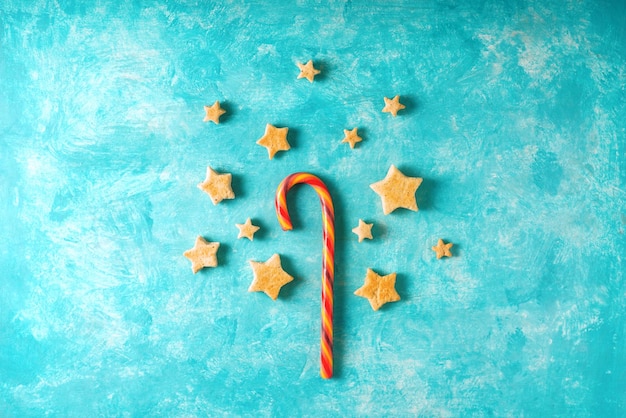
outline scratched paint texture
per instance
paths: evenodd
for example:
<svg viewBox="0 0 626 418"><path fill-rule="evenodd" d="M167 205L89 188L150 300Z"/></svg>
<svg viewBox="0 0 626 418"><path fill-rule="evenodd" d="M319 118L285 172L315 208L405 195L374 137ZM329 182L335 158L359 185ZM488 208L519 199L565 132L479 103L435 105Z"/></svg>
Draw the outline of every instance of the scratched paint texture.
<svg viewBox="0 0 626 418"><path fill-rule="evenodd" d="M622 1L382 1L286 2L26 1L4 0L0 7L0 415L4 417L51 416L299 416L391 415L396 416L624 416L626 412L626 339L624 267L626 215L626 4ZM324 382L319 376L321 225L319 202L311 189L300 188L289 195L296 230L281 232L273 210L274 189L283 177L296 170L308 170L325 179L335 198L337 225L335 378ZM383 178L390 164L425 180L416 194L420 212L398 211L386 217L369 185ZM276 251L283 256L285 269L296 278L274 302L263 294L246 292L253 276L247 260L265 261ZM367 301L351 294L362 284L368 266L382 274L398 272L397 289L403 299L373 313ZM195 185L204 179L206 166L232 173L236 199L216 206ZM199 235L221 243L218 267L193 275L183 254ZM289 127L292 150L268 161L266 150L255 143L268 123ZM220 99L228 113L219 125L202 123L204 105ZM296 62L312 59L323 72L313 84L297 78ZM399 94L408 108L395 119L381 112L384 97ZM249 216L262 228L253 242L238 240L236 227ZM360 218L374 223L375 240L359 243L351 231ZM430 247L440 238L455 243L453 259L436 260ZM364 140L353 150L341 142L343 130L357 127Z"/></svg>

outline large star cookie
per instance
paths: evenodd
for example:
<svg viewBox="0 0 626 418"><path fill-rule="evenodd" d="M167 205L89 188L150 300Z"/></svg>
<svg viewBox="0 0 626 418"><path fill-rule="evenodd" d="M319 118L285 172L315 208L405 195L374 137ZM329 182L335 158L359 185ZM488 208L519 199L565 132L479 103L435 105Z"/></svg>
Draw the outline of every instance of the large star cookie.
<svg viewBox="0 0 626 418"><path fill-rule="evenodd" d="M273 159L274 155L279 151L286 151L290 149L290 146L287 140L288 127L281 128L277 128L270 124L266 124L266 129L264 135L256 143L267 148L270 160Z"/></svg>
<svg viewBox="0 0 626 418"><path fill-rule="evenodd" d="M369 185L382 199L383 212L386 215L398 208L405 208L416 212L418 209L415 197L415 193L417 189L421 184L423 179L418 177L410 177L406 176L393 165L391 165L385 178L378 182Z"/></svg>
<svg viewBox="0 0 626 418"><path fill-rule="evenodd" d="M194 274L205 267L216 267L218 263L217 258L217 251L220 245L218 242L207 242L203 237L199 236L196 239L194 247L184 252L184 256L190 260L192 264L192 270Z"/></svg>
<svg viewBox="0 0 626 418"><path fill-rule="evenodd" d="M383 305L388 302L394 302L400 300L400 296L395 289L396 273L392 273L388 275L382 276L379 275L372 270L368 268L366 276L364 280L364 285L355 291L354 294L368 299L372 308L376 311Z"/></svg>
<svg viewBox="0 0 626 418"><path fill-rule="evenodd" d="M206 178L203 182L198 184L198 188L207 193L210 197L214 205L216 205L224 199L234 199L235 196L231 186L232 176L230 173L223 174L219 174L210 167L207 167L207 173Z"/></svg>
<svg viewBox="0 0 626 418"><path fill-rule="evenodd" d="M275 254L265 262L249 261L254 273L254 278L248 290L249 292L262 291L274 300L276 300L282 286L292 281L293 277L284 271L282 267L279 254Z"/></svg>

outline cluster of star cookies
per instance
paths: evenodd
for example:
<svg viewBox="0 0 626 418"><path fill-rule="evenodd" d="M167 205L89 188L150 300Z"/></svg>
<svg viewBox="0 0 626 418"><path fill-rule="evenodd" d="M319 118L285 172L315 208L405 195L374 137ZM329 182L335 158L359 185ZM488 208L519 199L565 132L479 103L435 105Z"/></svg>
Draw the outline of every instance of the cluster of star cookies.
<svg viewBox="0 0 626 418"><path fill-rule="evenodd" d="M393 165L391 165L385 178L370 185L371 189L381 197L383 213L387 215L400 208L416 211L418 210L415 194L424 179L417 177L410 177L405 175ZM400 300L400 295L395 291L396 272L382 276L368 268L364 285L353 293L368 299L373 309L377 310L386 303ZM352 230L358 237L359 243L366 239L373 239L371 231L373 223L368 224L359 218L359 225ZM450 250L452 243L445 244L440 238L438 244L432 248L436 253L438 259L452 256Z"/></svg>
<svg viewBox="0 0 626 418"><path fill-rule="evenodd" d="M270 159L273 159L277 152L282 151L287 151L291 148L287 138L288 134L288 127L279 128L267 123L264 134L256 143L266 148ZM210 106L204 106L205 113L204 122L212 122L216 124L220 124L220 118L227 112L221 106L220 101L216 101ZM384 97L384 105L382 112L390 113L393 117L397 117L398 111L405 109L405 105L402 104L398 95L391 99ZM300 69L300 73L297 78L305 78L313 82L316 75L320 74L320 70L314 68L312 60L310 60L305 64L297 63ZM361 142L363 138L358 135L358 128L349 129L343 129L344 137L341 142L348 143L353 150L357 143Z"/></svg>
<svg viewBox="0 0 626 418"><path fill-rule="evenodd" d="M399 208L418 211L415 194L422 182L422 178L406 176L392 164L385 178L369 186L381 197L383 212L386 215ZM255 275L248 291L263 291L275 301L282 286L292 281L293 277L284 271L277 253L265 262L249 261ZM386 303L401 300L395 289L396 273L382 276L368 268L363 286L353 293L368 299L373 309L377 310ZM234 199L235 195L231 187L232 175L228 173L219 174L208 166L205 180L197 186L208 195L215 205L226 199ZM204 267L214 267L218 266L217 253L220 243L207 241L199 235L193 248L184 252L184 256L192 262L192 270L195 274ZM279 128L267 123L264 135L256 143L266 148L271 160L278 151L288 151L290 147L287 137L288 127ZM227 112L221 108L220 102L216 101L212 106L205 106L205 122L211 121L220 124L220 117ZM235 224L240 231L237 238L247 238L252 241L254 234L260 229L248 218L244 224ZM385 107L381 110L396 117L399 110L406 109L397 95L392 99L384 97ZM299 78L305 78L313 82L316 75L320 74L310 59L306 64L297 63L300 70ZM359 243L366 239L373 239L371 230L373 226L359 219L359 225L352 230L358 237ZM357 127L350 130L345 130L342 142L348 143L352 149L362 139L357 132ZM437 245L431 248L436 252L438 259L444 256L451 256L452 243L446 244L440 239Z"/></svg>

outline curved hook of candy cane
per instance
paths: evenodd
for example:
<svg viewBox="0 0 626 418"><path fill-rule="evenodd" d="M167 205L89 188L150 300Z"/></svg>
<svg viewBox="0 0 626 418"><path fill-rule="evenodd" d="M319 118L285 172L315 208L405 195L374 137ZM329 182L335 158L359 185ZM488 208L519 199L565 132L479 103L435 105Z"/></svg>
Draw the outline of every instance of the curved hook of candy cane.
<svg viewBox="0 0 626 418"><path fill-rule="evenodd" d="M320 373L321 377L327 379L333 376L333 299L335 232L334 221L334 208L331 196L326 186L318 177L309 173L299 172L287 176L279 185L276 192L275 204L278 221L284 231L294 229L287 208L286 197L287 193L293 186L301 183L310 185L316 192L320 199L322 210L323 238L322 276L322 300L321 315L322 319L321 334L321 358Z"/></svg>

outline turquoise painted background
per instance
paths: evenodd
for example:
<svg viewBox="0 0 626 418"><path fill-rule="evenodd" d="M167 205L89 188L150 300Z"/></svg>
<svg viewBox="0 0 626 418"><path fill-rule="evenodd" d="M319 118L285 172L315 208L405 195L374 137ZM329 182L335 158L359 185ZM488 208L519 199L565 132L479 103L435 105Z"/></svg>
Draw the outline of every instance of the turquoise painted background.
<svg viewBox="0 0 626 418"><path fill-rule="evenodd" d="M3 0L0 13L0 417L53 416L347 416L351 415L436 416L626 416L626 289L624 282L626 210L626 5L624 1L388 1L278 2L34 1ZM312 171L329 183L337 209L337 266L335 296L336 378L324 382L319 376L321 225L319 203L313 191L303 187L289 195L296 230L281 232L273 210L274 189L284 176L296 170ZM383 215L379 198L368 185L383 178L390 164L425 180L416 195L420 211ZM295 277L275 303L263 294L246 292L253 276L247 260L265 261L275 252L282 254L285 269ZM383 274L397 272L400 300L374 313L366 300L351 294L362 285L368 266ZM199 235L221 243L218 267L193 275L183 254ZM195 185L204 179L207 165L232 175L236 199L215 206ZM270 161L257 141L268 123L289 127L292 149ZM203 123L203 106L220 99L228 112L220 125ZM297 78L296 62L313 59L323 73L313 84ZM235 225L250 217L262 228L253 242L238 240ZM399 94L408 108L395 119L381 112L384 97ZM373 223L375 240L359 243L351 230L360 218ZM436 260L430 247L440 238L455 243L453 259ZM353 150L341 142L343 130L357 127L364 140Z"/></svg>

